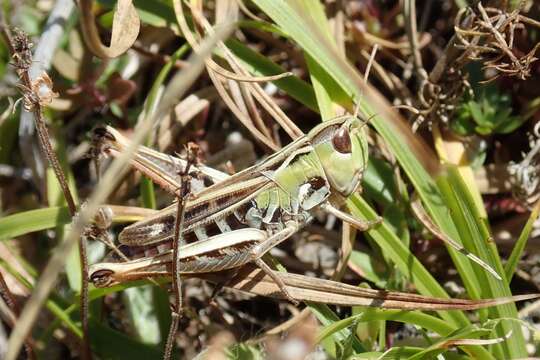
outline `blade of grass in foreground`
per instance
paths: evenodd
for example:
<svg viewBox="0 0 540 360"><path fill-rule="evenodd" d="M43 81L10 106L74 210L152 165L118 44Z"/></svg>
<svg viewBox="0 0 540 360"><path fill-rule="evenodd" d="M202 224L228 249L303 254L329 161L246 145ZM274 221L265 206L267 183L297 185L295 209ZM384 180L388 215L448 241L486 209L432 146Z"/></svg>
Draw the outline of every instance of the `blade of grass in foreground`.
<svg viewBox="0 0 540 360"><path fill-rule="evenodd" d="M58 226L70 223L71 219L67 207L50 207L41 209L26 211L0 218L0 241L17 237L29 233L49 229Z"/></svg>
<svg viewBox="0 0 540 360"><path fill-rule="evenodd" d="M467 185L460 175L459 168L452 166L448 168L447 176L441 176L438 180L445 197L451 205L450 212L453 219L461 224L460 228L463 238L468 244L480 257L486 261L503 277L503 281L497 281L478 269L475 269L476 276L479 278L483 297L499 297L511 295L511 291L496 247L491 237L488 222L484 216L484 212L477 208L477 204L471 192L471 184ZM501 325L496 328L497 337L505 337L511 330L512 334L510 339L500 344L493 345L499 358L509 358L519 356L523 357L527 356L524 338L519 325L514 321L501 321ZM498 306L488 310L488 317L492 319L499 318L517 318L517 310L515 304L508 304Z"/></svg>
<svg viewBox="0 0 540 360"><path fill-rule="evenodd" d="M319 334L317 338L318 342L329 336L336 331L349 327L355 323L379 320L386 320L416 325L428 330L436 333L441 336L446 337L454 333L456 329L443 320L434 316L417 311L412 311L371 309L369 311L334 322L324 327ZM466 350L479 359L494 359L492 355L483 347L475 346L471 346Z"/></svg>
<svg viewBox="0 0 540 360"><path fill-rule="evenodd" d="M506 276L508 283L510 283L515 272L519 261L522 255L526 245L528 239L533 228L533 225L538 218L540 211L540 201L538 201L533 208L529 217L518 239L515 244L511 254L506 263L504 267Z"/></svg>

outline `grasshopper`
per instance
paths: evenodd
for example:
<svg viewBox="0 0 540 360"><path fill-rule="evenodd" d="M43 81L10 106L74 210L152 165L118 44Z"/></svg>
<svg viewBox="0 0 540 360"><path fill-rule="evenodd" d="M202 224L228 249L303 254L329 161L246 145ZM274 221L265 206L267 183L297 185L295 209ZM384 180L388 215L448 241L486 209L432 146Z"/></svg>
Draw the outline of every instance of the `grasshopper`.
<svg viewBox="0 0 540 360"><path fill-rule="evenodd" d="M178 248L179 274L208 273L237 268L251 262L258 266L275 281L285 298L295 302L280 279L261 258L265 253L285 240L312 220L315 211L320 209L331 213L360 230L366 230L380 222L380 219L369 221L358 220L340 210L346 198L360 189L360 185L368 160L368 145L363 122L355 117L346 116L322 123L264 161L231 176L201 165L195 166L191 174L191 186L196 196L186 202L182 237L186 241ZM93 265L90 270L90 279L97 287L110 286L124 281L167 272L173 259L171 246L176 215L176 203L151 216L124 228L119 235L119 242L133 249L139 249L144 252L144 257L121 263L101 263ZM165 155L142 146L133 161L133 166L151 178L162 187L174 194L178 186L178 174L173 170L184 165L183 160ZM127 139L110 127L100 134L106 141L105 151L114 155L127 146ZM475 257L477 263L490 269L488 265Z"/></svg>
<svg viewBox="0 0 540 360"><path fill-rule="evenodd" d="M362 231L381 221L360 221L339 210L345 199L359 188L363 173L367 165L368 151L364 123L355 117L342 117L321 124L263 162L229 177L210 168L199 166L192 177L192 186L196 197L186 203L183 236L186 242L179 250L181 265L179 269L181 273L213 272L235 268L252 261L274 279L288 299L293 300L280 280L261 259L268 250L284 241L313 219L314 210L324 209L351 223ZM173 204L154 215L127 227L119 234L119 242L130 247L142 247L154 250L155 257L124 263L107 263L97 264L92 267L90 279L98 286L106 286L143 268L170 262L173 228L176 217L176 205ZM165 156L147 148L141 148L134 161L134 166L155 180L158 184L174 193L177 183L173 169L177 167L180 160ZM115 130L109 128L101 134L109 143L108 152L119 152L126 144L126 140Z"/></svg>

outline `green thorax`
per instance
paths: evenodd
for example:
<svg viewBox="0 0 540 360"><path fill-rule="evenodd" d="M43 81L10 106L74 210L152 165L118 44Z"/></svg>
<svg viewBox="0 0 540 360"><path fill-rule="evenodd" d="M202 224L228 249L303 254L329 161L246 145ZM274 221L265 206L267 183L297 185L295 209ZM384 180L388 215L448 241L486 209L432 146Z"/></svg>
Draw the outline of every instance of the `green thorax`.
<svg viewBox="0 0 540 360"><path fill-rule="evenodd" d="M285 166L281 167L272 173L264 174L270 177L275 185L269 189L264 191L256 197L255 202L258 209L262 210L266 210L266 218L263 222L271 218L270 214L275 214L275 208L279 208L280 211L288 214L298 214L299 210L308 210L314 206L318 205L328 197L329 191L324 170L316 153L311 146L306 146L306 152L296 156Z"/></svg>

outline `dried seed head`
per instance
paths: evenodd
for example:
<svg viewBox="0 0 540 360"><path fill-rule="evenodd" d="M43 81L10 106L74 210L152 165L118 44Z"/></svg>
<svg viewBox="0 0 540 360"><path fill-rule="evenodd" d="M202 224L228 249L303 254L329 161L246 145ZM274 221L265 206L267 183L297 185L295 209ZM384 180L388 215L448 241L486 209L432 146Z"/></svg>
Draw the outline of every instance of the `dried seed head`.
<svg viewBox="0 0 540 360"><path fill-rule="evenodd" d="M19 29L14 29L13 34L13 41L14 53L12 54L13 64L20 78L24 72L28 71L32 63L32 54L31 49L33 45L30 41L26 33Z"/></svg>
<svg viewBox="0 0 540 360"><path fill-rule="evenodd" d="M511 175L511 179L513 195L520 201L530 209L540 198L540 123L537 123L534 130L534 137L531 138L531 150L526 154L521 162L517 163L510 163L508 167L508 171Z"/></svg>
<svg viewBox="0 0 540 360"><path fill-rule="evenodd" d="M59 96L58 93L53 91L53 85L52 81L46 72L44 72L32 82L32 89L31 89L40 105L45 106L51 103L53 99Z"/></svg>

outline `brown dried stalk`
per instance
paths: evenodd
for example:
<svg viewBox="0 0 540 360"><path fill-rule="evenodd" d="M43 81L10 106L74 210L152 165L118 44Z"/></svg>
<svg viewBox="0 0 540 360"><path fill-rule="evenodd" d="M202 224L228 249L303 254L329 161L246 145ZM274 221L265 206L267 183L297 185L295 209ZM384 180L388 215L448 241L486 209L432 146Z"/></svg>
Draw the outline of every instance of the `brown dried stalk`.
<svg viewBox="0 0 540 360"><path fill-rule="evenodd" d="M52 90L52 82L46 72L32 81L29 72L32 62L31 42L25 33L17 29L12 37L4 21L2 12L2 24L0 24L5 40L10 41L8 46L12 52L13 66L21 81L20 88L23 98L23 106L26 111L33 113L37 132L41 148L57 178L65 199L71 216L76 216L77 208L59 161L53 149L43 114L43 107L50 103L54 97L59 96ZM81 319L83 334L83 354L85 359L91 359L88 329L88 268L86 242L84 238L80 238L78 242L81 271Z"/></svg>
<svg viewBox="0 0 540 360"><path fill-rule="evenodd" d="M510 13L496 8L484 7L480 1L474 12L471 8L462 10L456 18L455 27L456 35L459 41L458 48L466 49L466 56L471 60L481 59L483 54L494 55L492 59L485 61L484 68L497 70L497 74L485 81L490 82L503 75L516 77L523 80L531 75L531 64L538 60L535 55L540 46L538 42L531 50L521 57L516 56L513 50L514 44L515 30L524 28L525 24L540 27L538 22L520 14L520 7ZM461 21L466 12L471 19L468 25L462 25Z"/></svg>
<svg viewBox="0 0 540 360"><path fill-rule="evenodd" d="M9 288L1 271L0 272L0 296L4 301L12 312L14 317L14 322L19 316L20 310ZM31 342L29 338L27 338L24 343L24 346L27 357L27 359L35 359L34 351L33 351Z"/></svg>
<svg viewBox="0 0 540 360"><path fill-rule="evenodd" d="M172 319L166 343L164 355L164 360L170 360L172 353L175 339L178 328L180 318L183 310L182 291L182 285L179 268L180 256L179 251L179 247L185 245L185 241L182 236L184 225L185 206L191 191L190 186L189 175L191 166L195 164L198 160L198 156L199 150L197 145L193 143L188 143L187 150L186 166L179 171L180 179L180 186L177 192L177 208L174 228L173 247L172 278L172 283L175 299L175 303L173 304Z"/></svg>

